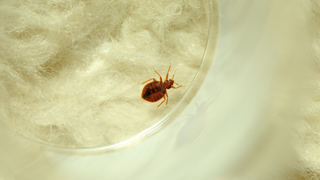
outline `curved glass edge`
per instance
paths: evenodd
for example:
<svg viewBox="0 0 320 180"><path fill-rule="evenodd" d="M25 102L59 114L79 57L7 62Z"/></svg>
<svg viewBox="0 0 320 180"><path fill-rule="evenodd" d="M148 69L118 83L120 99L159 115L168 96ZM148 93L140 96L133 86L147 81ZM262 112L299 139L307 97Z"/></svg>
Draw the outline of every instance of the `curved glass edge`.
<svg viewBox="0 0 320 180"><path fill-rule="evenodd" d="M44 143L39 141L33 140L13 131L10 129L0 121L0 142L2 138L12 138L21 141L22 144L29 145L34 145L33 149L34 148L39 148L39 150L48 149L58 152L63 153L88 153L111 152L116 150L120 148L126 148L136 144L143 139L152 135L156 133L159 129L167 124L173 120L176 115L173 115L174 112L178 112L175 114L180 114L184 107L182 107L182 102L189 96L191 91L197 91L204 78L201 76L204 76L208 70L212 61L213 61L213 56L216 44L216 34L215 29L218 23L217 16L213 13L217 8L217 4L215 0L207 0L208 8L208 21L209 26L208 31L208 37L205 48L203 57L201 61L200 66L190 85L187 89L184 94L174 108L159 121L157 123L134 136L133 137L118 143L110 145L97 147L85 147L77 148L65 147L50 145ZM214 24L215 21L217 24Z"/></svg>

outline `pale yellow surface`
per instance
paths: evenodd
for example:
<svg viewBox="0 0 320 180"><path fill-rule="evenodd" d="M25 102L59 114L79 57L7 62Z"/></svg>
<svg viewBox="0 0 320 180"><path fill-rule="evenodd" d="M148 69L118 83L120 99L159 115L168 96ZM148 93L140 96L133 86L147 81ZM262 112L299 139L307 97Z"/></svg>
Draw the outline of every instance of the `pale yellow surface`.
<svg viewBox="0 0 320 180"><path fill-rule="evenodd" d="M1 136L0 170L8 173L7 179L19 178L24 179L93 179L205 179L248 180L319 179L320 170L319 145L319 108L317 101L319 94L318 86L319 62L319 6L316 1L294 1L300 3L296 8L291 4L293 1L264 0L258 1L220 1L222 29L213 69L207 78L212 80L195 96L203 105L211 89L216 94L221 90L216 85L224 85L219 97L207 112L209 118L206 122L203 113L196 114L206 123L186 129L183 123L197 119L193 117L180 116L180 125L176 121L152 136L132 146L114 151L97 155L91 149L86 156L79 156L73 151L69 154L55 152L50 148L46 151L33 144L11 136ZM4 60L13 64L0 66L6 74L1 76L1 102L0 106L7 124L21 133L57 144L69 146L93 146L106 143L118 142L151 125L168 111L163 106L156 112L156 104L147 103L140 99L141 86L136 85L152 77L157 77L152 70L153 65L161 74L165 74L169 62L179 68L176 75L176 82L187 86L191 81L192 73L199 65L201 57L200 50L205 41L197 41L206 38L205 32L192 41L189 28L194 30L201 26L201 16L192 16L185 27L178 29L172 25L178 33L163 33L160 26L166 24L159 20L146 21L151 10L141 5L134 8L141 9L141 25L147 22L149 29L135 32L131 29L126 29L125 33L118 35L116 30L90 41L90 46L80 38L95 34L93 29L78 31L88 33L80 37L65 35L59 41L68 41L69 44L59 50L68 53L58 55L53 64L47 63L45 67L55 67L55 70L45 69L45 73L31 73L34 66L23 66L9 58ZM301 95L298 85L300 73L294 62L305 49L311 50L302 59L310 65L307 73L309 81L301 77L310 93L306 103L300 112L293 107ZM184 91L170 90L169 110L178 100ZM179 1L183 13L200 10L194 1L182 1L191 6L184 6ZM311 43L306 48L296 49L289 45L302 44L306 34L311 36ZM12 36L1 36L6 45L0 44L2 49L9 49L15 40ZM8 8L2 8L1 13L6 14L8 24L13 23L14 13ZM198 112L194 100L185 110L186 114ZM159 6L162 2L154 6L149 6L161 12L167 12L167 5ZM201 137L195 142L186 135L198 137L198 132L206 128ZM90 11L91 15L84 13L85 20L96 18L95 11ZM2 54L0 58L14 56L13 49ZM295 23L303 25L306 32L300 32ZM286 135L290 125L294 125L294 131L290 131L290 139ZM117 23L113 16L104 16L110 22ZM132 10L126 1L116 1L123 3L125 8ZM241 179L241 173L253 173L250 179L245 174ZM52 23L52 21L31 21L35 23ZM122 31L127 26L113 27ZM78 57L68 62L63 58ZM78 7L78 15L82 17L82 9ZM183 34L183 42L175 40ZM132 13L123 19L129 18L138 14ZM46 32L37 33L34 37L39 37ZM65 26L51 26L60 30ZM19 7L24 4L20 2L13 6ZM171 46L173 42L181 42L176 46ZM37 46L39 51L47 46ZM142 1L149 5L156 2ZM51 125L48 118L58 125ZM184 138L190 141L183 145ZM107 9L99 4L103 12ZM300 116L295 124L297 112ZM129 23L130 27L141 28ZM51 39L58 41L55 34ZM87 3L84 7L96 5ZM22 74L14 73L13 68ZM105 36L108 40L100 42ZM29 57L31 52L24 51ZM126 82L119 86L119 81ZM65 28L64 33L71 32ZM8 13L13 17L10 21ZM88 23L83 29L90 27ZM42 91L34 91L31 87ZM101 141L105 136L109 139ZM298 31L301 36L295 36ZM44 12L37 12L44 16ZM38 117L32 119L25 117ZM164 37L171 34L170 38ZM29 79L23 79L26 75ZM44 118L48 114L53 115Z"/></svg>

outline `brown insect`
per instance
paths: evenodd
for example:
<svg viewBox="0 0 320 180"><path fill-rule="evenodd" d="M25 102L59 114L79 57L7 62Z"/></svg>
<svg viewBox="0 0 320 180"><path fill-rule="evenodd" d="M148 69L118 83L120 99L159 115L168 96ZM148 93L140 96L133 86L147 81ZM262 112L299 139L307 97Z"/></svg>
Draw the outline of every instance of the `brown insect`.
<svg viewBox="0 0 320 180"><path fill-rule="evenodd" d="M156 81L156 79L154 78L152 78L142 83L143 84L144 84L152 80L154 81L152 82L151 82L144 86L141 96L142 98L143 99L150 102L156 102L163 98L164 99L157 107L157 111L158 109L158 108L165 100L166 102L166 106L168 103L168 98L167 89L174 88L172 89L176 89L182 87L182 85L179 85L178 84L174 82L173 77L174 79L174 75L171 77L173 78L168 80L169 70L170 72L171 65L170 65L166 76L166 80L163 82L162 83L162 78L160 74L153 68L155 72L159 75L160 79L160 81ZM173 84L174 84L178 85L178 87L174 87Z"/></svg>

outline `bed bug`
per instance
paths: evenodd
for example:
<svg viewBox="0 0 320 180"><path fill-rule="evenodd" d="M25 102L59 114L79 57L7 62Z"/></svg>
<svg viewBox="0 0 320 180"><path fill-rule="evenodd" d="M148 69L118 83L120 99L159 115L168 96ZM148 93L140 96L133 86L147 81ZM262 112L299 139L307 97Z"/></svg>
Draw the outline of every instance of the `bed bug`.
<svg viewBox="0 0 320 180"><path fill-rule="evenodd" d="M182 85L180 85L174 82L173 77L174 79L174 73L171 80L170 78L168 81L169 72L171 68L171 65L170 65L167 73L166 78L164 82L162 82L162 78L160 74L153 68L156 74L157 73L159 75L160 79L160 81L158 81L154 78L152 78L142 83L143 84L144 84L152 80L154 81L145 85L142 91L141 98L149 102L156 102L163 98L164 99L157 107L157 111L158 109L158 107L166 101L166 106L168 103L168 98L167 89L174 88L172 89L176 89L182 87ZM173 84L179 85L177 87L173 86Z"/></svg>

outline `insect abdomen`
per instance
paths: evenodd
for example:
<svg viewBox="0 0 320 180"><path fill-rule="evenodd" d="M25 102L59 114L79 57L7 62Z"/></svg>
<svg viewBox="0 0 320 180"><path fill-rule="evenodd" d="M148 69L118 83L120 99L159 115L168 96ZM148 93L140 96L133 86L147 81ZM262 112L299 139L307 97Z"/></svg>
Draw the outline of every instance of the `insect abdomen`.
<svg viewBox="0 0 320 180"><path fill-rule="evenodd" d="M152 82L148 84L144 87L144 88L142 92L142 98L150 102L155 102L161 99L162 97L163 99L164 93L163 94L162 90L161 86L159 82Z"/></svg>
<svg viewBox="0 0 320 180"><path fill-rule="evenodd" d="M154 93L150 95L150 100L151 102L155 102L161 99L162 97L163 99L164 94L161 92L156 92L158 93Z"/></svg>

